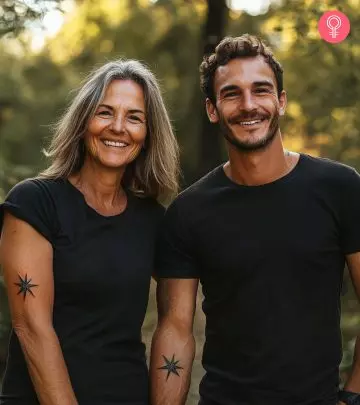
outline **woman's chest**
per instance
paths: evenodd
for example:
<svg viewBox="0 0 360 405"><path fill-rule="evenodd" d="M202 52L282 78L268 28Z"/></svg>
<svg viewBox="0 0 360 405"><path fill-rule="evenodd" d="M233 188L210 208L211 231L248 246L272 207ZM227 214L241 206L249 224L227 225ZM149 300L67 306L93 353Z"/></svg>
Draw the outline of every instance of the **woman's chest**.
<svg viewBox="0 0 360 405"><path fill-rule="evenodd" d="M68 229L63 229L62 243L59 243L54 252L54 274L55 290L69 294L73 293L92 296L97 295L104 296L127 293L132 289L137 290L143 288L147 288L153 269L155 238L155 230L147 223L139 224L122 221L85 221L79 226L74 226Z"/></svg>

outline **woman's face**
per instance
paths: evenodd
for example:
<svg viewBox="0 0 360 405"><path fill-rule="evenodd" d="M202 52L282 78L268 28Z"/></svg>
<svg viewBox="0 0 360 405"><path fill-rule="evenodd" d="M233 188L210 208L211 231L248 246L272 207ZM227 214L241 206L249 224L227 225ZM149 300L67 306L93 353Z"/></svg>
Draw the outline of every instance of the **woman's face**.
<svg viewBox="0 0 360 405"><path fill-rule="evenodd" d="M102 100L93 117L91 118L84 138L86 150L89 156L94 159L99 163L109 168L124 168L138 156L144 144L146 136L146 118L144 94L142 87L132 80L114 80L109 85Z"/></svg>

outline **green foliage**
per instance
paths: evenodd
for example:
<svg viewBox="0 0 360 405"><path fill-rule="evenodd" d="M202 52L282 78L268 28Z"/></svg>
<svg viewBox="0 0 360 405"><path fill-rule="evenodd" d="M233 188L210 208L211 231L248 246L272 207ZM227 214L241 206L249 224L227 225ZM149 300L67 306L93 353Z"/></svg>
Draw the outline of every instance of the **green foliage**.
<svg viewBox="0 0 360 405"><path fill-rule="evenodd" d="M6 298L5 289L1 276L0 277L0 335L0 384L1 382L1 375L5 365L6 354L7 350L7 345L10 328L10 319L9 312L7 306Z"/></svg>
<svg viewBox="0 0 360 405"><path fill-rule="evenodd" d="M34 0L30 1L12 0L0 0L0 36L6 34L17 34L28 24L33 21L38 21L43 17L46 12L52 8L60 8L60 4L61 0Z"/></svg>

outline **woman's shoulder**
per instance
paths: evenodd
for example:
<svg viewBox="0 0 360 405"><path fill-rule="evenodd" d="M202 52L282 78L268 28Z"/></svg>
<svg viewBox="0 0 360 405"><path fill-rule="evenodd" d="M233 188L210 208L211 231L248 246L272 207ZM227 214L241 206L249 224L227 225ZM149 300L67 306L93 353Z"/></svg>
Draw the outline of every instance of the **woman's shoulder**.
<svg viewBox="0 0 360 405"><path fill-rule="evenodd" d="M51 179L39 178L28 178L21 181L11 188L6 197L5 201L16 202L22 202L41 201L43 205L45 203L50 203L56 199L56 196L62 188L63 180L59 179Z"/></svg>
<svg viewBox="0 0 360 405"><path fill-rule="evenodd" d="M44 195L48 194L52 194L56 192L63 187L64 179L52 179L36 177L34 178L28 178L19 182L9 191L8 196L12 196L17 195L25 197L30 196Z"/></svg>
<svg viewBox="0 0 360 405"><path fill-rule="evenodd" d="M4 218L4 212L8 211L14 216L30 224L50 241L53 242L53 236L58 228L56 209L56 204L59 194L59 190L61 190L63 181L54 179L30 178L17 183L10 191L5 200L0 206L0 228L2 227Z"/></svg>

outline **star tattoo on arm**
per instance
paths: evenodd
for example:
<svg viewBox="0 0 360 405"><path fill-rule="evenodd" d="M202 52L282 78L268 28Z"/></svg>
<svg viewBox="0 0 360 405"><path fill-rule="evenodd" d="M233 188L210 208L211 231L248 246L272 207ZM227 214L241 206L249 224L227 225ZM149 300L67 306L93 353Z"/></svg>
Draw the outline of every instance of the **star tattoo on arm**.
<svg viewBox="0 0 360 405"><path fill-rule="evenodd" d="M167 359L164 355L162 356L165 362L165 365L161 367L158 367L158 369L168 370L167 371L167 375L166 379L167 381L171 373L178 375L176 376L180 376L177 370L180 369L184 369L176 364L180 363L179 362L179 360L175 361L175 356L174 353L171 360Z"/></svg>
<svg viewBox="0 0 360 405"><path fill-rule="evenodd" d="M27 279L27 274L25 274L25 278L24 279L19 275L18 275L20 282L14 284L18 286L19 288L17 295L22 294L25 301L26 296L28 293L35 297L31 289L34 287L35 287L39 286L35 284L31 284L31 278Z"/></svg>

